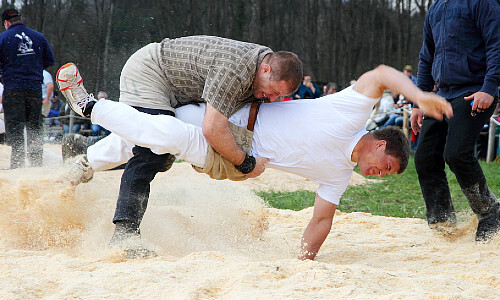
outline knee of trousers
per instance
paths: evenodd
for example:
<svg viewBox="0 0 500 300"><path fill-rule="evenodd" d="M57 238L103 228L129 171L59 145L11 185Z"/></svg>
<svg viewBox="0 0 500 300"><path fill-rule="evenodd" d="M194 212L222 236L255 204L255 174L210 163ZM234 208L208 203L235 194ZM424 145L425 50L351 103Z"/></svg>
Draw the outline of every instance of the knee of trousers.
<svg viewBox="0 0 500 300"><path fill-rule="evenodd" d="M417 151L414 157L414 160L416 171L419 176L424 175L431 173L436 166L433 162L434 160L431 155L428 154L430 153L422 153L422 151Z"/></svg>
<svg viewBox="0 0 500 300"><path fill-rule="evenodd" d="M466 168L471 165L474 161L474 157L472 153L461 153L455 149L451 150L447 149L444 154L444 158L446 162L452 170L453 170L457 168Z"/></svg>
<svg viewBox="0 0 500 300"><path fill-rule="evenodd" d="M166 154L168 157L165 162L163 166L159 170L159 172L165 172L169 170L172 166L175 161L175 156L170 154Z"/></svg>

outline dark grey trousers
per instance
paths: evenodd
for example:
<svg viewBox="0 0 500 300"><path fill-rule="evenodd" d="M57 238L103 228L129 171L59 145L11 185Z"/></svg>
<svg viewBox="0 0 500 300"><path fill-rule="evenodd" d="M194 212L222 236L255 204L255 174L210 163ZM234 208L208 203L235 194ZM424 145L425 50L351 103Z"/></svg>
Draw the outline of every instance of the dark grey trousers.
<svg viewBox="0 0 500 300"><path fill-rule="evenodd" d="M24 135L24 130L26 127L27 135L27 155L32 167L42 166L43 162L43 130L41 109L42 107L42 94L41 89L33 90L29 89L25 90L11 89L4 90L3 97L3 102L6 130L6 140L11 146L11 157L10 168L21 168L25 166L25 156L26 149Z"/></svg>
<svg viewBox="0 0 500 300"><path fill-rule="evenodd" d="M138 228L141 222L147 207L150 191L150 183L158 172L164 171L169 169L175 158L170 154L156 155L148 148L136 146L133 149L134 156L128 161L122 175L118 199L113 220L114 223L124 221L133 226ZM163 110L133 107L142 112L154 115L174 115L171 111Z"/></svg>
<svg viewBox="0 0 500 300"><path fill-rule="evenodd" d="M498 99L483 113L478 113L475 117L471 117L471 102L463 99L466 95L449 100L453 107L454 117L441 121L428 117L424 118L423 124L415 156L415 163L422 192L427 210L427 219L429 224L447 221L455 222L456 218L445 171L445 161L455 176L474 213L481 219L485 218L497 212L500 208L500 203L489 189L485 177L479 164L474 155L474 148L481 130L493 113Z"/></svg>

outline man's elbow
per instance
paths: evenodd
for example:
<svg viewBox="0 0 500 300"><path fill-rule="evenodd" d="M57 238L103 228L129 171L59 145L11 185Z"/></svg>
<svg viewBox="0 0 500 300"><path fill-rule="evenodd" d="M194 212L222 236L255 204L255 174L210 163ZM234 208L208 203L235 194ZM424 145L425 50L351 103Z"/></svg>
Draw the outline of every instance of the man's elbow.
<svg viewBox="0 0 500 300"><path fill-rule="evenodd" d="M211 140L214 136L214 133L215 131L213 126L209 124L203 124L202 128L202 132L205 137L207 140Z"/></svg>
<svg viewBox="0 0 500 300"><path fill-rule="evenodd" d="M208 141L210 141L214 139L223 132L227 128L228 128L227 122L224 124L217 123L211 122L207 122L202 124L202 132L205 137Z"/></svg>
<svg viewBox="0 0 500 300"><path fill-rule="evenodd" d="M374 68L377 69L383 69L388 68L388 66L384 64L380 64L376 67Z"/></svg>

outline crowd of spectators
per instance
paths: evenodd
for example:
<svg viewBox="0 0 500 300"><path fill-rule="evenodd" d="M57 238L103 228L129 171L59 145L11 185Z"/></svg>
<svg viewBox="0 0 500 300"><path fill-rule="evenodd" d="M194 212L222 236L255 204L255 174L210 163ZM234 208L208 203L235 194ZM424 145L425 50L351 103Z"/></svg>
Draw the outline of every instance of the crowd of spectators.
<svg viewBox="0 0 500 300"><path fill-rule="evenodd" d="M68 103L62 101L56 91L51 101L52 105L49 113L45 120L46 129L47 135L44 139L49 142L60 142L64 134L75 134L77 133L86 136L106 136L111 132L97 124L92 124L90 119L79 116L74 113ZM98 94L98 99L108 99L107 93L101 90ZM70 128L70 123L72 123L71 131Z"/></svg>

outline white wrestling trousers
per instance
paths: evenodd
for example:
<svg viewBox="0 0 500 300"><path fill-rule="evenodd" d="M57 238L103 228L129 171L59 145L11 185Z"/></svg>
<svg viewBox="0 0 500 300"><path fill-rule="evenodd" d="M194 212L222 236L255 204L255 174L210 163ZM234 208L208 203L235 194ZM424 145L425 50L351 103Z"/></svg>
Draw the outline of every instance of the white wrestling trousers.
<svg viewBox="0 0 500 300"><path fill-rule="evenodd" d="M152 115L143 113L123 103L101 99L95 104L92 110L91 119L92 123L100 125L112 132L109 136L89 147L87 151L87 158L92 168L97 171L111 169L126 162L133 156L131 149L136 145L151 149L153 153L158 154L170 153L180 159L200 167L204 167L206 158L208 143L204 137L201 128L184 122L174 117L165 115Z"/></svg>

